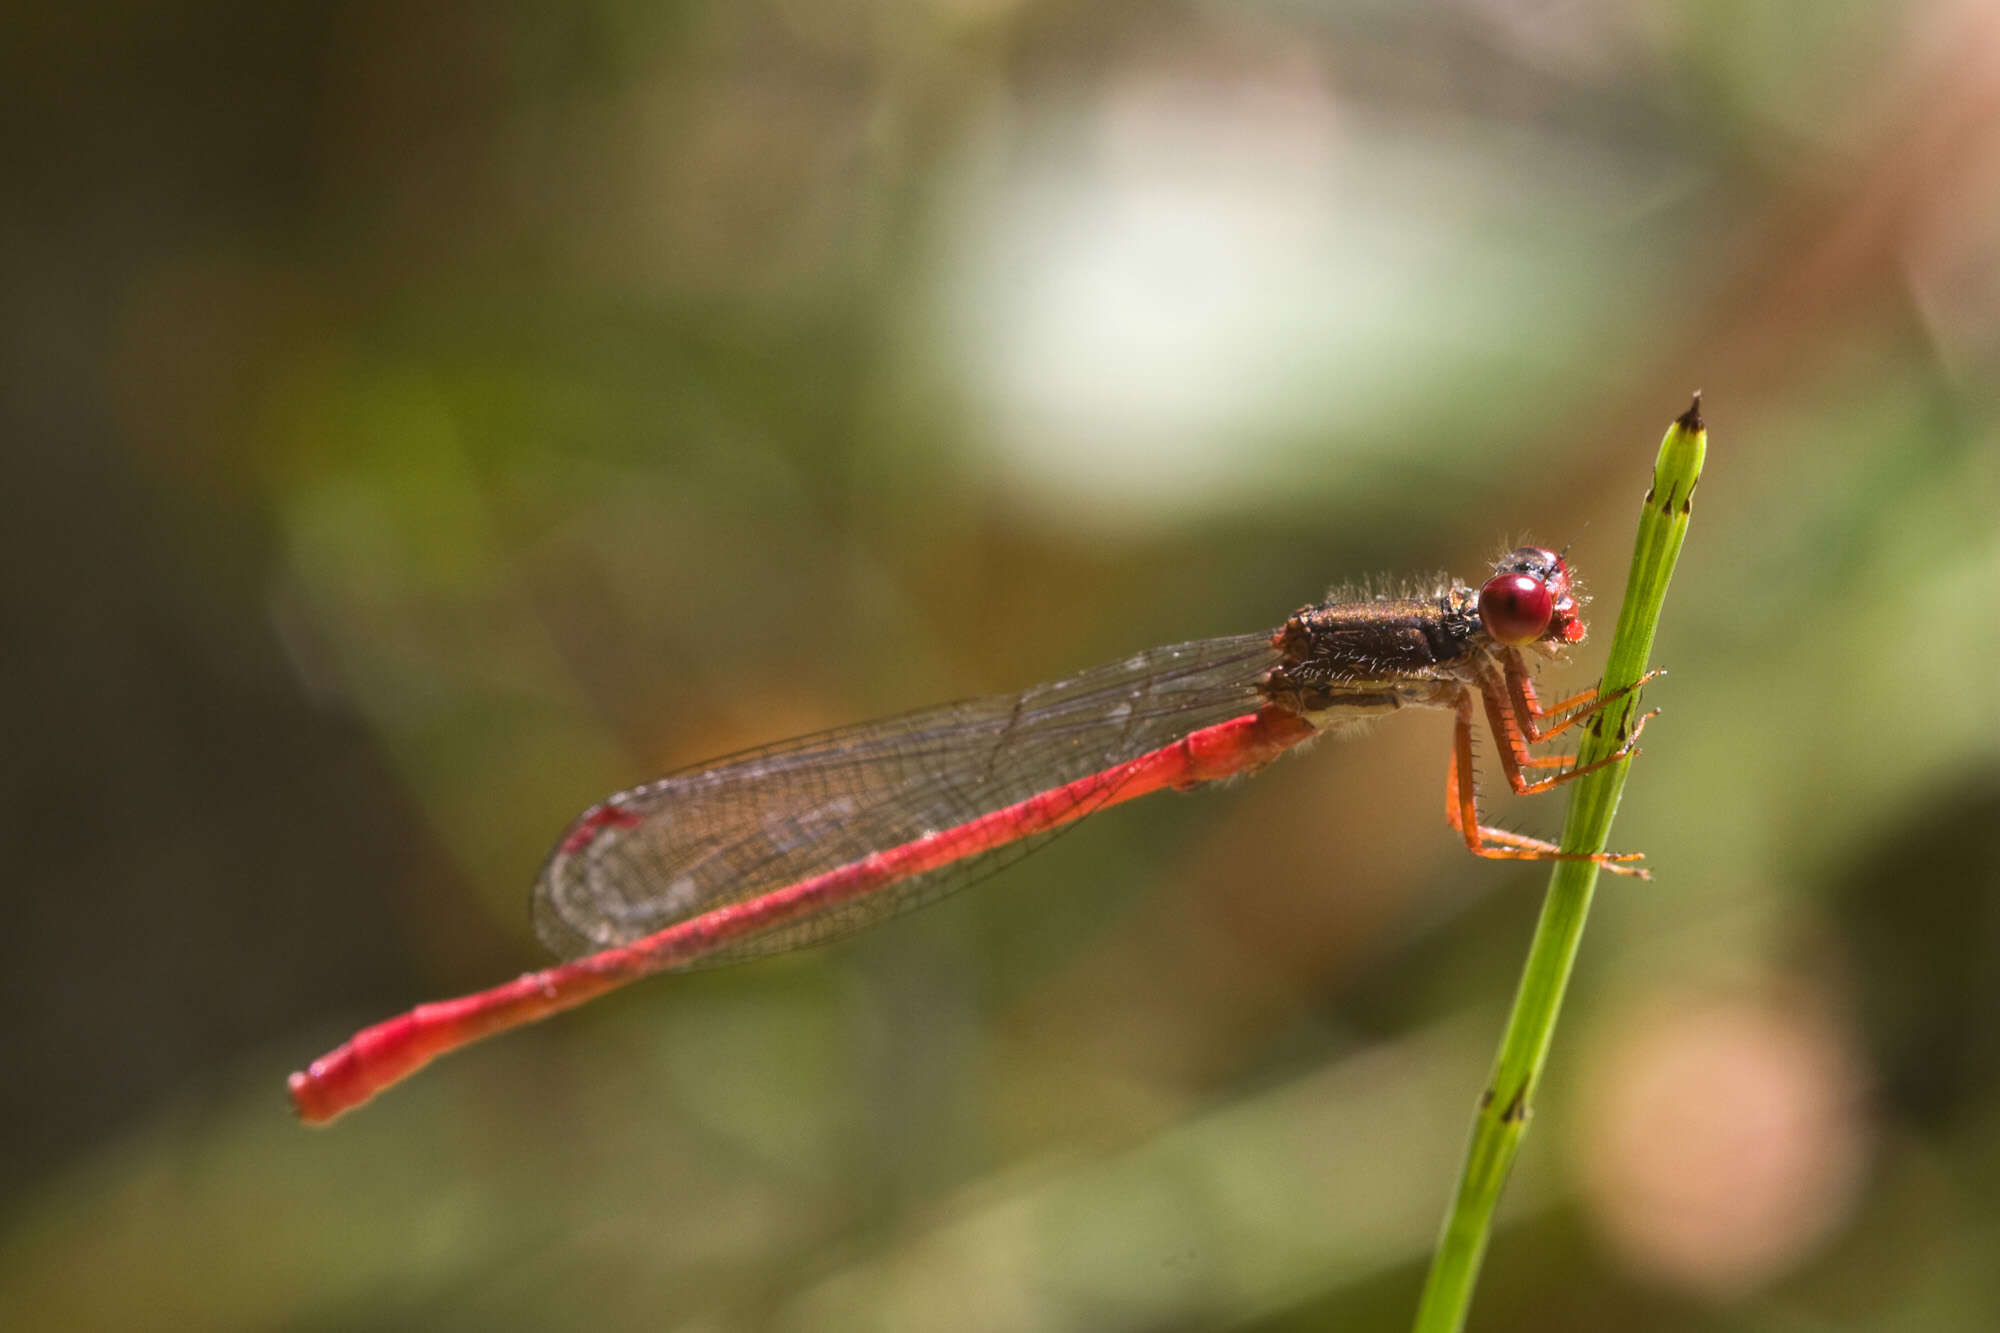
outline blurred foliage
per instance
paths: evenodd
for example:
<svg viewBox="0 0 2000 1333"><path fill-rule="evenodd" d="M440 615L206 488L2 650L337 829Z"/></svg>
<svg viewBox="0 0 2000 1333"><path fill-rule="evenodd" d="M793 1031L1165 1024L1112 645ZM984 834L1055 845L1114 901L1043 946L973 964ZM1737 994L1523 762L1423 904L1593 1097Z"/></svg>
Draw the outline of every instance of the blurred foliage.
<svg viewBox="0 0 2000 1333"><path fill-rule="evenodd" d="M285 1115L282 1076L362 1022L537 965L523 900L547 842L588 801L669 767L827 724L1053 677L1153 643L1269 625L1334 582L1479 564L1523 533L1557 544L1614 593L1658 432L1701 386L1713 432L1707 482L1656 654L1669 667L1617 838L1651 853L1658 883L1604 894L1474 1318L1477 1329L1990 1327L2000 1175L2000 1091L1991 1036L2000 880L1987 837L2000 771L1993 590L2000 572L2000 25L1982 4L1238 5L929 0L640 5L318 5L46 8L8 17L0 425L9 479L4 824L15 865L0 1127L0 1305L20 1327L1398 1328L1407 1322L1543 878L1465 858L1440 815L1447 720L1407 718L1216 792L1143 802L1093 822L978 892L831 949L653 984L451 1060L321 1135ZM1552 831L1560 812L1530 802L1504 815Z"/></svg>

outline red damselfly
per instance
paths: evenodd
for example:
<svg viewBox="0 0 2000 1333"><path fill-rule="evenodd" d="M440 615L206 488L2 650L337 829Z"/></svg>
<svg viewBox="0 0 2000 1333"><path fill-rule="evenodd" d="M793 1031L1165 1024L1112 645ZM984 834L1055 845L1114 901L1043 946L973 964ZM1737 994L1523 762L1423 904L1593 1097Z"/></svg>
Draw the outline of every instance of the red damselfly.
<svg viewBox="0 0 2000 1333"><path fill-rule="evenodd" d="M553 850L534 892L534 921L542 940L572 960L468 997L428 1004L364 1030L290 1079L292 1101L303 1119L321 1123L363 1102L440 1055L494 1033L541 1019L652 973L746 959L836 937L938 898L998 868L1089 813L1165 788L1181 790L1254 771L1292 747L1348 723L1410 707L1450 708L1457 716L1447 784L1447 821L1478 856L1521 860L1587 859L1641 878L1637 854L1564 853L1555 844L1482 824L1474 790L1473 724L1483 710L1504 776L1515 793L1538 793L1631 754L1645 714L1613 755L1590 766L1531 749L1599 712L1609 700L1592 689L1547 706L1536 697L1527 652L1550 658L1586 636L1569 567L1555 551L1524 546L1505 555L1479 587L1444 579L1420 594L1338 597L1300 610L1275 631L1167 646L1018 694L965 701L777 744L686 770L611 797L580 816Z"/></svg>

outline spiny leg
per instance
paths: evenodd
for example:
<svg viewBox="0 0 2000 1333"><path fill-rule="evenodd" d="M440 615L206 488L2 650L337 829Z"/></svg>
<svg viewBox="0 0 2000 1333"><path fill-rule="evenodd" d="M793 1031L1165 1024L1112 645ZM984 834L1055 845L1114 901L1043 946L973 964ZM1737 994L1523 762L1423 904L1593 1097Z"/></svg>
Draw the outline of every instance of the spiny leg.
<svg viewBox="0 0 2000 1333"><path fill-rule="evenodd" d="M1535 756L1528 751L1527 724L1519 716L1502 684L1488 670L1480 673L1480 689L1489 726L1499 746L1499 757L1511 788L1518 794L1535 795L1635 754L1637 740L1654 711L1642 715L1617 750L1607 757L1579 767L1567 756ZM1552 776L1533 781L1526 779L1524 768L1556 768L1561 770Z"/></svg>
<svg viewBox="0 0 2000 1333"><path fill-rule="evenodd" d="M1503 654L1507 687L1527 744L1538 744L1555 736L1665 673L1663 669L1653 669L1632 684L1600 699L1597 686L1590 687L1571 697L1545 707L1540 703L1533 682L1522 655L1517 649ZM1545 730L1538 725L1544 720L1551 717L1561 719Z"/></svg>
<svg viewBox="0 0 2000 1333"><path fill-rule="evenodd" d="M1650 872L1631 863L1642 859L1642 853L1574 853L1562 851L1557 844L1481 824L1477 806L1472 743L1473 703L1469 688L1460 695L1456 707L1453 758L1447 780L1447 817L1449 825L1462 836L1470 852L1489 859L1594 861L1613 872L1650 880Z"/></svg>

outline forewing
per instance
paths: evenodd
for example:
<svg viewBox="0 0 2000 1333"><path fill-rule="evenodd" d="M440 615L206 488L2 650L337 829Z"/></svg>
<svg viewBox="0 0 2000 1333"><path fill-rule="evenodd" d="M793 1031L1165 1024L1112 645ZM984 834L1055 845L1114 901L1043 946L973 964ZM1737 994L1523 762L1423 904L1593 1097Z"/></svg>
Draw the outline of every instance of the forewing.
<svg viewBox="0 0 2000 1333"><path fill-rule="evenodd" d="M1162 647L1023 693L968 700L788 741L674 774L612 797L578 818L548 861L536 888L533 919L544 943L567 956L625 944L717 907L746 900L963 823L1167 745L1193 730L1255 710L1263 701L1259 686L1277 657L1265 633ZM1053 832L997 846L823 912L733 943L700 963L727 962L832 938L943 896L1025 854ZM1102 803L1109 790L1077 800Z"/></svg>

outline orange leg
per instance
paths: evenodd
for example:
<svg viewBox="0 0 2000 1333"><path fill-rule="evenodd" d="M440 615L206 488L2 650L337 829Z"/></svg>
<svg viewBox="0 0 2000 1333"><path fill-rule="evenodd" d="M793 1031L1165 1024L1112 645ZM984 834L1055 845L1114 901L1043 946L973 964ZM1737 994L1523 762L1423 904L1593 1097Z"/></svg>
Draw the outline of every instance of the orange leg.
<svg viewBox="0 0 2000 1333"><path fill-rule="evenodd" d="M1535 744L1549 739L1665 673L1662 668L1650 671L1634 683L1602 699L1595 686L1545 708L1538 699L1531 676L1519 651L1510 651L1505 656L1505 676L1513 710L1528 744ZM1546 718L1560 718L1554 725L1544 730L1538 724Z"/></svg>
<svg viewBox="0 0 2000 1333"><path fill-rule="evenodd" d="M1512 790L1521 795L1537 794L1628 757L1636 751L1636 743L1653 711L1642 715L1618 749L1609 756L1579 768L1569 757L1532 755L1527 745L1551 736L1570 724L1568 720L1551 731L1535 736L1527 734L1533 722L1522 718L1498 679L1483 673L1480 684L1488 725L1498 743L1501 763ZM1557 768L1561 771L1550 777L1529 781L1523 770L1530 768ZM1607 699L1577 716L1587 716L1612 701Z"/></svg>
<svg viewBox="0 0 2000 1333"><path fill-rule="evenodd" d="M1650 880L1650 872L1631 863L1642 859L1641 853L1565 853L1556 844L1482 824L1477 806L1472 742L1473 700L1469 689L1461 695L1456 708L1453 760L1447 783L1447 816L1450 826L1462 836L1470 852L1488 859L1595 861L1612 872ZM1537 791L1598 766L1592 765L1583 770L1571 769L1541 784L1527 784ZM1602 762L1624 757L1624 750ZM1509 747L1503 742L1503 757Z"/></svg>

